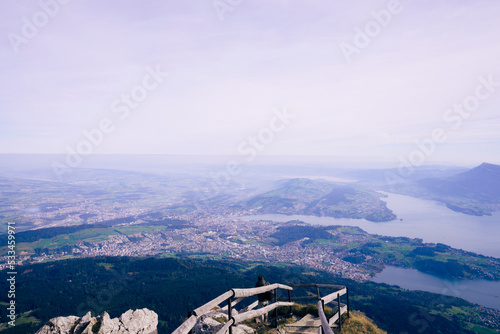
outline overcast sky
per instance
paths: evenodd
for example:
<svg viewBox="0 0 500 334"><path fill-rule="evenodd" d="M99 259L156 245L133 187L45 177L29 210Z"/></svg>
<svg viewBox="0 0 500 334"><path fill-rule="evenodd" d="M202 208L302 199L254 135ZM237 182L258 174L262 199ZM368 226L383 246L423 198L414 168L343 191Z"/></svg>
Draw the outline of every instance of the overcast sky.
<svg viewBox="0 0 500 334"><path fill-rule="evenodd" d="M247 154L253 148L266 155L320 155L341 159L390 161L425 158L425 163L442 162L477 164L486 161L500 164L500 4L497 0L465 1L461 0L363 1L326 0L167 0L55 1L2 0L0 14L0 62L2 77L0 84L0 153L61 153L90 150L84 130L93 133L92 154L120 153L205 154ZM276 118L277 111L291 115L285 121ZM448 109L465 104L461 112ZM415 141L428 143L422 149ZM100 137L93 129L105 130ZM248 136L257 136L255 144Z"/></svg>

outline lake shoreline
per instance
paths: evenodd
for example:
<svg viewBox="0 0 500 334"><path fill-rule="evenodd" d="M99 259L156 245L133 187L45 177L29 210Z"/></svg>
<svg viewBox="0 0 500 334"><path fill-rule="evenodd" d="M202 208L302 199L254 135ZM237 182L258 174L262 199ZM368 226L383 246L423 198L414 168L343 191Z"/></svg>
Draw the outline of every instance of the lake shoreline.
<svg viewBox="0 0 500 334"><path fill-rule="evenodd" d="M495 212L490 216L472 216L450 210L442 203L398 194L383 192L387 196L381 199L387 203L387 207L394 212L398 219L386 222L373 222L363 219L323 217L303 215L265 214L238 217L247 220L251 219L284 222L292 220L299 220L314 225L321 225L325 226L334 225L356 226L371 234L396 237L420 238L426 243L441 243L459 249L491 257L500 258L497 236L500 235L500 212Z"/></svg>
<svg viewBox="0 0 500 334"><path fill-rule="evenodd" d="M401 288L413 291L425 291L464 299L470 302L478 304L483 306L500 310L500 281L491 281L479 279L470 280L458 279L454 280L424 273L417 270L392 266L387 266L384 270L373 277L371 281L378 283L383 283L391 285L396 285ZM497 294L492 294L495 290Z"/></svg>

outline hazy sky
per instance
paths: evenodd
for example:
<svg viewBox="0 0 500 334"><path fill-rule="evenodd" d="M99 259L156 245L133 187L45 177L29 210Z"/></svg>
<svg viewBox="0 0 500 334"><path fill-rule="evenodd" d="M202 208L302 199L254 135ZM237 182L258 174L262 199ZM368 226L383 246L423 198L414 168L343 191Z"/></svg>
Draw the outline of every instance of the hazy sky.
<svg viewBox="0 0 500 334"><path fill-rule="evenodd" d="M428 162L477 163L484 161L500 163L500 2L496 0L481 1L445 0L380 1L306 0L135 0L59 0L2 0L0 7L1 50L0 115L0 153L66 153L73 150L82 154L129 153L200 154L237 154L250 156L251 151L267 155L318 155L357 160L375 160L397 162L402 158ZM276 116L277 112L291 115L284 120ZM426 142L427 146L419 147L416 141Z"/></svg>

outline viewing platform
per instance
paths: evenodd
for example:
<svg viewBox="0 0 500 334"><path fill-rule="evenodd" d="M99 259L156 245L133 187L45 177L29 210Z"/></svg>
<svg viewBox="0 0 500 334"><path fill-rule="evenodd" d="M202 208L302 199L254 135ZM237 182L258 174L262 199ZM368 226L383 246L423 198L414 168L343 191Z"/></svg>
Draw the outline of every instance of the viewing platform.
<svg viewBox="0 0 500 334"><path fill-rule="evenodd" d="M332 334L341 330L342 326L342 315L349 317L349 305L348 288L345 286L329 284L282 284L276 283L260 287L244 289L232 289L188 313L188 317L172 334L205 333L223 334L254 333L254 328L263 327L275 328L277 333L317 333ZM259 302L255 301L251 302L251 298L269 291L273 292L274 300L269 301L268 305L257 309ZM320 289L334 291L324 296L320 294ZM268 319L265 323L260 319L267 315ZM237 311L236 304L245 305ZM307 311L314 311L319 316L314 316ZM303 305L304 301L310 305ZM303 316L297 315L306 312Z"/></svg>

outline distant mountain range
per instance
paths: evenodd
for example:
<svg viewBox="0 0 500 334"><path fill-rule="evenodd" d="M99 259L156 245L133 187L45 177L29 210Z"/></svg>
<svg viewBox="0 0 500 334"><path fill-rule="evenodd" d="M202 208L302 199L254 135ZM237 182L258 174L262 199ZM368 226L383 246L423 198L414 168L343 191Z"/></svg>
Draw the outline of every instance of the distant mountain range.
<svg viewBox="0 0 500 334"><path fill-rule="evenodd" d="M314 180L303 178L292 179L279 181L276 189L253 197L238 204L243 207L253 209L258 213L300 214L341 218L364 218L371 221L380 222L396 219L394 213L386 207L386 203L381 200L382 195L376 191L384 190L437 201L446 204L449 209L471 215L491 215L492 212L500 210L500 165L484 163L474 168L469 169L433 166L417 169L416 175L406 178L401 178L402 182L388 186L383 180L385 173L389 172L396 173L395 169L367 170L353 170L349 176L358 178L359 182L355 183L333 183L322 180Z"/></svg>
<svg viewBox="0 0 500 334"><path fill-rule="evenodd" d="M427 178L418 180L411 184L407 184L399 185L396 189L400 192L415 196L432 199L446 204L450 209L472 215L488 215L495 211L500 210L500 166L488 163L484 163L479 166L469 170L452 176L433 178Z"/></svg>
<svg viewBox="0 0 500 334"><path fill-rule="evenodd" d="M432 179L425 179L418 181L422 186L437 195L446 196L457 196L484 201L494 202L500 200L500 166L486 163L484 163L479 166L468 171L454 176L444 178Z"/></svg>
<svg viewBox="0 0 500 334"><path fill-rule="evenodd" d="M240 202L237 206L243 207L247 209L255 209L256 213L301 214L306 215L325 216L339 218L348 218L365 219L376 222L388 221L396 219L396 215L388 209L385 202L380 199L383 195L374 191L362 189L351 185L329 183L324 181L297 178L285 181L281 181L277 189L255 196L247 200Z"/></svg>

